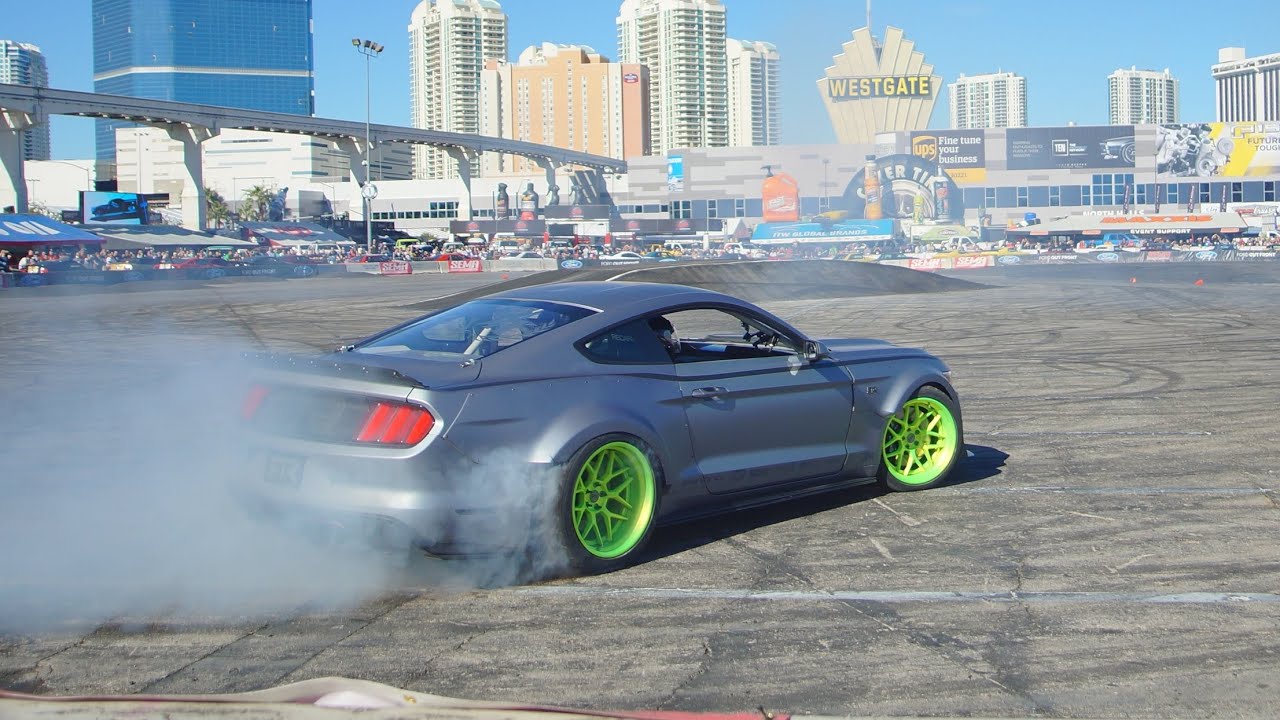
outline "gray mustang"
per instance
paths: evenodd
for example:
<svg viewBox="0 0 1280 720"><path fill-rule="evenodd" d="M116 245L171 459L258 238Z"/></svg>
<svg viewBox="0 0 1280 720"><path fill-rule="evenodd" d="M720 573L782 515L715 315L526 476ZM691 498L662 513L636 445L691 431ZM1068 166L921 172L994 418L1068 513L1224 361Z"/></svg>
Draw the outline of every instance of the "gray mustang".
<svg viewBox="0 0 1280 720"><path fill-rule="evenodd" d="M260 507L306 515L386 544L444 555L484 552L521 543L563 556L564 570L582 573L604 572L634 560L656 526L878 480L894 490L919 490L942 483L963 453L961 411L947 365L927 352L869 339L816 340L750 303L719 293L684 286L619 282L567 282L506 291L434 312L313 361L273 358L247 394L242 413L255 445L247 484Z"/></svg>

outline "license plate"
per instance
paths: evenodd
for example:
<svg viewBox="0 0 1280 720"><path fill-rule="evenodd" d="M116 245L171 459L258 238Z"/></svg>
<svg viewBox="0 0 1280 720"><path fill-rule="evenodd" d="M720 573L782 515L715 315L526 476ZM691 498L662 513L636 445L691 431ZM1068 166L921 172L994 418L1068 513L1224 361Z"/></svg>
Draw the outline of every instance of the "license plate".
<svg viewBox="0 0 1280 720"><path fill-rule="evenodd" d="M301 458L280 455L268 454L265 460L264 479L269 484L294 489L300 487L302 476L303 462Z"/></svg>

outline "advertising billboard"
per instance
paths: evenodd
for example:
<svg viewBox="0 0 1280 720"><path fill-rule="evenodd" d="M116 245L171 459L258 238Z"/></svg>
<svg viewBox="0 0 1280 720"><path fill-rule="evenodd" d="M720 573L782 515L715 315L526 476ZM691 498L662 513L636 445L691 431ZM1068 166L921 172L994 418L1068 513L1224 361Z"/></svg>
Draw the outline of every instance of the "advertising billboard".
<svg viewBox="0 0 1280 720"><path fill-rule="evenodd" d="M957 185L984 183L986 178L985 130L974 130L943 130L915 132L911 133L911 154L928 162L934 162L944 169Z"/></svg>
<svg viewBox="0 0 1280 720"><path fill-rule="evenodd" d="M1280 122L1240 123L1216 123L1203 123L1162 125L1157 128L1156 153L1157 176L1162 179L1183 178L1242 177L1280 174Z"/></svg>
<svg viewBox="0 0 1280 720"><path fill-rule="evenodd" d="M881 218L899 219L960 220L964 215L962 196L946 171L940 172L938 164L913 155L901 154L869 159L865 166L852 179L841 198L839 207L832 208L846 211L849 217L875 220Z"/></svg>
<svg viewBox="0 0 1280 720"><path fill-rule="evenodd" d="M682 192L684 189L684 159L682 155L673 155L668 157L668 192Z"/></svg>
<svg viewBox="0 0 1280 720"><path fill-rule="evenodd" d="M899 28L887 27L882 37L873 37L870 27L855 29L834 55L831 64L817 81L816 88L828 113L838 143L848 145L875 145L877 133L904 132L926 129L942 88L942 79L915 44Z"/></svg>
<svg viewBox="0 0 1280 720"><path fill-rule="evenodd" d="M762 185L762 196L763 218L765 222L793 222L800 220L800 197L798 183L792 175L785 173L774 174L770 168L768 175Z"/></svg>
<svg viewBox="0 0 1280 720"><path fill-rule="evenodd" d="M889 219L880 220L844 220L820 222L776 223L761 223L754 228L751 239L753 243L764 245L778 244L882 241L892 239L894 230L894 221Z"/></svg>
<svg viewBox="0 0 1280 720"><path fill-rule="evenodd" d="M148 204L145 196L134 193L104 192L81 192L81 210L85 223L96 223L142 225L148 222Z"/></svg>
<svg viewBox="0 0 1280 720"><path fill-rule="evenodd" d="M1009 128L1006 132L1006 156L1008 170L1043 170L1089 168L1135 168L1136 150L1134 126L1118 126L1038 128Z"/></svg>

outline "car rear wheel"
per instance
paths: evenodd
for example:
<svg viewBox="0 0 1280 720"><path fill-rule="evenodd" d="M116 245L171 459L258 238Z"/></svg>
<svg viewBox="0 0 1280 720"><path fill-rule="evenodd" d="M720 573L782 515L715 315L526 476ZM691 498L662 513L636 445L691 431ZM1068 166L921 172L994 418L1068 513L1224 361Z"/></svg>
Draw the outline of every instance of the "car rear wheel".
<svg viewBox="0 0 1280 720"><path fill-rule="evenodd" d="M961 453L961 425L955 403L947 394L932 386L925 386L916 391L888 421L883 436L879 476L881 481L894 491L911 491L927 489L943 482L951 472Z"/></svg>
<svg viewBox="0 0 1280 720"><path fill-rule="evenodd" d="M638 554L650 537L657 509L661 472L655 454L645 443L631 436L616 434L595 439L579 450L566 466L559 499L555 506L558 534L571 572L589 574L609 571L625 565Z"/></svg>

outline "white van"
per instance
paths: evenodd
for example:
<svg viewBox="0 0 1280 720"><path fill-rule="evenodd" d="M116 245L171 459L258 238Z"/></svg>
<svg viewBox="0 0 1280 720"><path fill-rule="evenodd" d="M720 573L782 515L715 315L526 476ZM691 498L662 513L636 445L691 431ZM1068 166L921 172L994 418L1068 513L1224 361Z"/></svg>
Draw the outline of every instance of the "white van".
<svg viewBox="0 0 1280 720"><path fill-rule="evenodd" d="M295 246L297 251L301 254L314 255L337 253L345 254L350 252L356 248L357 244L351 241L338 241L332 242L305 243Z"/></svg>

